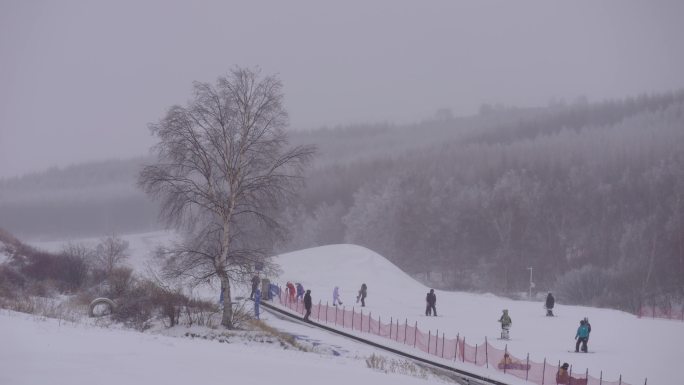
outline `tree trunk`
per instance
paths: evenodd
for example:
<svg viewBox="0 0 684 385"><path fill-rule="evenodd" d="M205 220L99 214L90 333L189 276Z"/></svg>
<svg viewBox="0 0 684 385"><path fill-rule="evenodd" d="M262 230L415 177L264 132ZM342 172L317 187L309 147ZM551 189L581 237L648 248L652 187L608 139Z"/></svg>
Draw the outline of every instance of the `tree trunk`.
<svg viewBox="0 0 684 385"><path fill-rule="evenodd" d="M225 327L229 329L233 329L232 318L232 310L230 284L229 279L225 271L221 271L219 275L221 283L221 288L223 295L224 307L223 311L221 324Z"/></svg>

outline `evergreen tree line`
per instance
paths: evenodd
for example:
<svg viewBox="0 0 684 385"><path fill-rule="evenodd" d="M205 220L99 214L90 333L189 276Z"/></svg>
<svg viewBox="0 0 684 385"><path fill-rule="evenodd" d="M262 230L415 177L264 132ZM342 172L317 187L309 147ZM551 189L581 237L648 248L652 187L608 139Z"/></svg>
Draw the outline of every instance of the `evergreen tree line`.
<svg viewBox="0 0 684 385"><path fill-rule="evenodd" d="M339 242L357 243L375 250L414 276L435 277L433 284L448 288L513 293L529 289L529 267L533 268L537 290L554 290L564 302L617 307L634 312L643 301L681 299L684 294L684 96L683 92L593 105L580 104L530 115L494 129L472 131L438 145L405 151L401 154L318 168L311 172L301 202L284 213L292 232L290 240L279 247L283 251Z"/></svg>

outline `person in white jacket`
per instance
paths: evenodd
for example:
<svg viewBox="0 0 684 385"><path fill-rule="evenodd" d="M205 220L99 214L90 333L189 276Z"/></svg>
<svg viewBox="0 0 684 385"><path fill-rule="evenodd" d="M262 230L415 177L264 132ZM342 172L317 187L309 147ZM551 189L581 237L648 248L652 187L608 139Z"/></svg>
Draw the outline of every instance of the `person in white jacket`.
<svg viewBox="0 0 684 385"><path fill-rule="evenodd" d="M333 292L333 305L336 306L337 306L337 304L341 305L343 304L341 300L340 299L338 286L335 286Z"/></svg>

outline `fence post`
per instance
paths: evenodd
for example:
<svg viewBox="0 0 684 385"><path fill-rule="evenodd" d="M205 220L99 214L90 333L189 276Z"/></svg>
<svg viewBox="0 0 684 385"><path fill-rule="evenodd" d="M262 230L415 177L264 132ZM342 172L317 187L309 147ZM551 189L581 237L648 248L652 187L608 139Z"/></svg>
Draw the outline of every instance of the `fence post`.
<svg viewBox="0 0 684 385"><path fill-rule="evenodd" d="M488 347L487 336L485 336L485 352L486 366L488 369Z"/></svg>
<svg viewBox="0 0 684 385"><path fill-rule="evenodd" d="M429 356L430 353L430 344L431 336L431 332L429 329L428 336L428 350L427 352Z"/></svg>
<svg viewBox="0 0 684 385"><path fill-rule="evenodd" d="M455 347L455 352L454 359L455 363L457 360L458 352L458 348L460 336L460 332L457 336Z"/></svg>
<svg viewBox="0 0 684 385"><path fill-rule="evenodd" d="M475 357L474 362L476 366L477 364L477 356L478 346L476 343L475 348Z"/></svg>
<svg viewBox="0 0 684 385"><path fill-rule="evenodd" d="M602 369L600 372L600 380L599 385L602 385Z"/></svg>
<svg viewBox="0 0 684 385"><path fill-rule="evenodd" d="M507 352L507 343L505 346L505 352L503 361L504 363L504 375L506 372L507 365L506 362L506 357L508 353Z"/></svg>
<svg viewBox="0 0 684 385"><path fill-rule="evenodd" d="M434 355L438 355L438 342L439 330L437 329L435 336L435 350Z"/></svg>
<svg viewBox="0 0 684 385"><path fill-rule="evenodd" d="M351 328L353 332L354 330L354 321L355 315L354 306L352 309L352 323Z"/></svg>
<svg viewBox="0 0 684 385"><path fill-rule="evenodd" d="M397 320L395 334L395 339L398 343L398 332L399 324L399 320Z"/></svg>
<svg viewBox="0 0 684 385"><path fill-rule="evenodd" d="M361 321L360 330L362 334L363 332L363 309L360 310L361 316Z"/></svg>
<svg viewBox="0 0 684 385"><path fill-rule="evenodd" d="M369 317L368 315L369 320L368 325L368 333L371 334L372 334L371 322L372 318L372 312L369 312Z"/></svg>
<svg viewBox="0 0 684 385"><path fill-rule="evenodd" d="M378 331L377 335L380 335L381 333L381 316L379 316L378 319Z"/></svg>
<svg viewBox="0 0 684 385"><path fill-rule="evenodd" d="M444 352L445 338L445 334L443 332L442 344L442 348L441 357L443 360L444 356Z"/></svg>
<svg viewBox="0 0 684 385"><path fill-rule="evenodd" d="M620 373L619 381L619 385L623 384L622 383L622 378L620 377L622 377Z"/></svg>
<svg viewBox="0 0 684 385"><path fill-rule="evenodd" d="M406 344L407 330L407 317L405 320L405 327L404 340L404 344Z"/></svg>
<svg viewBox="0 0 684 385"><path fill-rule="evenodd" d="M461 346L462 352L462 361L465 362L465 343L466 339L464 335L464 337L462 347Z"/></svg>
<svg viewBox="0 0 684 385"><path fill-rule="evenodd" d="M544 385L545 374L546 358L544 358L543 368L542 375L542 384L540 385Z"/></svg>
<svg viewBox="0 0 684 385"><path fill-rule="evenodd" d="M647 378L645 378L645 380L644 385L647 385Z"/></svg>
<svg viewBox="0 0 684 385"><path fill-rule="evenodd" d="M319 300L319 303L317 311L317 320L320 321L320 314L321 304L321 300Z"/></svg>
<svg viewBox="0 0 684 385"><path fill-rule="evenodd" d="M392 338L392 330L394 323L393 324L393 319L391 316L390 328L390 332L389 337L390 341Z"/></svg>
<svg viewBox="0 0 684 385"><path fill-rule="evenodd" d="M526 381L528 381L529 371L530 367L529 362L529 353L527 353L526 366Z"/></svg>
<svg viewBox="0 0 684 385"><path fill-rule="evenodd" d="M570 367L569 376L572 377L572 371L573 367L571 364ZM559 362L559 368L560 366L560 360Z"/></svg>
<svg viewBox="0 0 684 385"><path fill-rule="evenodd" d="M416 347L417 333L417 321L415 322L414 333L414 348Z"/></svg>
<svg viewBox="0 0 684 385"><path fill-rule="evenodd" d="M586 378L588 383L588 369L587 367L585 374L585 380Z"/></svg>

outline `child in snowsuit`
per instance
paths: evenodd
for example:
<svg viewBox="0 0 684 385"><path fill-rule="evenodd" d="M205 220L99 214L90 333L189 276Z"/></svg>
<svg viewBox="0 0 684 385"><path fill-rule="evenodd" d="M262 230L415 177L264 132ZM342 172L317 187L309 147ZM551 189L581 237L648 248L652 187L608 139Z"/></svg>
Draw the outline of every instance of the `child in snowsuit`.
<svg viewBox="0 0 684 385"><path fill-rule="evenodd" d="M306 313L303 320L308 321L310 316L311 312L312 305L311 290L306 290L306 293L303 298L304 306L306 310Z"/></svg>
<svg viewBox="0 0 684 385"><path fill-rule="evenodd" d="M337 304L341 305L343 304L339 296L339 290L338 286L335 286L333 292L333 306L337 306Z"/></svg>
<svg viewBox="0 0 684 385"><path fill-rule="evenodd" d="M587 352L588 350L587 344L589 335L589 329L585 320L581 320L575 338L577 340L576 345L575 352L579 352L580 347L580 343L582 343L582 352Z"/></svg>
<svg viewBox="0 0 684 385"><path fill-rule="evenodd" d="M430 289L430 292L427 294L426 299L426 316L430 316L432 314L437 317L436 310L436 294L434 293L434 289Z"/></svg>
<svg viewBox="0 0 684 385"><path fill-rule="evenodd" d="M296 299L298 300L304 296L304 289L301 283L297 282L299 283L296 283Z"/></svg>
<svg viewBox="0 0 684 385"><path fill-rule="evenodd" d="M502 315L498 321L499 322L501 323L501 327L502 329L501 334L501 338L504 339L509 339L509 331L511 324L512 326L512 321L509 315L508 314L508 310L504 309Z"/></svg>
<svg viewBox="0 0 684 385"><path fill-rule="evenodd" d="M360 300L363 308L364 306L365 308L365 299L367 295L367 287L365 283L363 283L358 293L356 300L357 304Z"/></svg>
<svg viewBox="0 0 684 385"><path fill-rule="evenodd" d="M555 304L555 300L551 293L549 292L546 299L545 307L547 311L546 316L553 316L553 308Z"/></svg>

